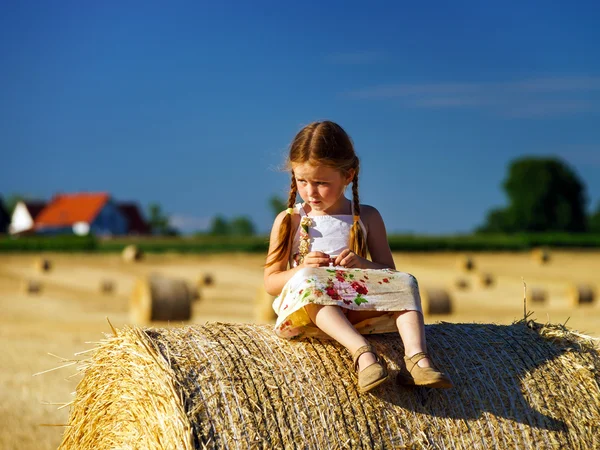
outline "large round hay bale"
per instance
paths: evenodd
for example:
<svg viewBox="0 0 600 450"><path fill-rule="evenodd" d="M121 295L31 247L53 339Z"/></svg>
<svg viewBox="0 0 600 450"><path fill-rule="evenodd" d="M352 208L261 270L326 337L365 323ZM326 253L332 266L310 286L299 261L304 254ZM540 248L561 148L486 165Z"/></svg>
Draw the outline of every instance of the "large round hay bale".
<svg viewBox="0 0 600 450"><path fill-rule="evenodd" d="M428 346L438 366L451 377L456 387L448 390L400 387L394 383L404 351L397 333L368 336L389 366L391 380L365 395L358 393L350 354L334 341L313 339L296 341L277 338L269 325L213 324L164 329L125 328L101 343L81 367L82 378L77 387L60 450L82 450L106 448L183 449L272 449L404 448L419 449L600 448L600 391L597 379L600 360L598 350L584 336L572 334L563 327L521 322L511 325L441 323L426 326Z"/></svg>
<svg viewBox="0 0 600 450"><path fill-rule="evenodd" d="M551 259L550 250L547 248L534 248L531 252L531 256L534 261L541 265L543 265L549 263Z"/></svg>
<svg viewBox="0 0 600 450"><path fill-rule="evenodd" d="M21 289L23 293L28 294L39 294L42 292L43 286L41 282L42 281L36 280L27 279L22 281Z"/></svg>
<svg viewBox="0 0 600 450"><path fill-rule="evenodd" d="M149 275L151 276L138 279L131 294L131 300L130 307L132 316L136 323L145 323L153 321L182 321L189 320L191 316L192 294L186 281L181 279L172 279L157 275Z"/></svg>
<svg viewBox="0 0 600 450"><path fill-rule="evenodd" d="M261 285L257 290L255 301L255 317L256 321L261 323L268 322L273 322L277 320L277 316L272 306L275 297L267 293L263 285Z"/></svg>
<svg viewBox="0 0 600 450"><path fill-rule="evenodd" d="M37 258L34 264L34 268L40 273L47 273L51 271L52 267L52 263L49 259L45 258Z"/></svg>
<svg viewBox="0 0 600 450"><path fill-rule="evenodd" d="M468 272L474 271L476 266L475 263L474 258L470 255L461 255L458 257L457 264L458 268L463 271Z"/></svg>
<svg viewBox="0 0 600 450"><path fill-rule="evenodd" d="M591 285L587 284L572 284L568 289L568 293L569 305L576 306L588 304L592 304L595 299L595 289Z"/></svg>
<svg viewBox="0 0 600 450"><path fill-rule="evenodd" d="M424 288L420 290L421 300L423 311L425 315L438 314L452 314L452 299L449 293L445 289L439 288Z"/></svg>
<svg viewBox="0 0 600 450"><path fill-rule="evenodd" d="M143 254L142 250L137 247L138 246L131 244L133 245L128 245L123 249L122 253L122 257L123 261L128 262L135 262L139 261L143 258Z"/></svg>

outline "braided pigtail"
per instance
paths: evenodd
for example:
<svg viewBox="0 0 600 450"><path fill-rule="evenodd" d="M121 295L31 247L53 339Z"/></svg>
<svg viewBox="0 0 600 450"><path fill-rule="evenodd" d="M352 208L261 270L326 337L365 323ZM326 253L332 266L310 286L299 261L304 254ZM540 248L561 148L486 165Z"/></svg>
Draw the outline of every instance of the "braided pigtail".
<svg viewBox="0 0 600 450"><path fill-rule="evenodd" d="M291 243L292 231L292 214L289 213L284 216L279 228L278 243L277 247L268 255L265 267L268 267L274 264L275 262L285 258L290 253L292 242ZM295 177L292 171L290 190L287 204L288 210L294 206L297 193L297 186Z"/></svg>
<svg viewBox="0 0 600 450"><path fill-rule="evenodd" d="M362 228L359 223L360 213L360 207L358 189L358 166L352 181L353 206L354 210L353 212L354 220L350 232L350 238L349 247L353 252L362 257L366 258L368 251L366 243L366 239Z"/></svg>

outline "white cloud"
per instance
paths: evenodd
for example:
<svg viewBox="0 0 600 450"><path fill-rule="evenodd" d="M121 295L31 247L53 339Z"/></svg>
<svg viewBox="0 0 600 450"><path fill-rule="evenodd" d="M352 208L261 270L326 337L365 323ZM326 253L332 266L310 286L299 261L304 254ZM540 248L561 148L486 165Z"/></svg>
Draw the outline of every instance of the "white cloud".
<svg viewBox="0 0 600 450"><path fill-rule="evenodd" d="M352 91L345 94L347 97L368 100L396 100L409 107L434 109L463 108L476 108L490 111L508 117L535 118L579 113L600 110L600 77L588 76L571 76L567 77L544 77L513 81L457 83L448 82L438 83L405 83L376 86Z"/></svg>

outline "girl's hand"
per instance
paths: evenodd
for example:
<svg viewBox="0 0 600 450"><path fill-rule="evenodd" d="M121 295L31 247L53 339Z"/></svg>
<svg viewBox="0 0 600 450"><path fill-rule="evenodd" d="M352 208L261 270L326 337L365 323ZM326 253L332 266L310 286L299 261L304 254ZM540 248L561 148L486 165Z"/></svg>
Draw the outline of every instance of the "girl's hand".
<svg viewBox="0 0 600 450"><path fill-rule="evenodd" d="M366 259L359 256L355 253L349 249L345 249L338 255L334 262L335 265L350 268L369 268L369 261Z"/></svg>
<svg viewBox="0 0 600 450"><path fill-rule="evenodd" d="M330 260L330 256L322 252L317 251L313 251L305 255L303 262L300 266L307 267L316 267L329 266Z"/></svg>

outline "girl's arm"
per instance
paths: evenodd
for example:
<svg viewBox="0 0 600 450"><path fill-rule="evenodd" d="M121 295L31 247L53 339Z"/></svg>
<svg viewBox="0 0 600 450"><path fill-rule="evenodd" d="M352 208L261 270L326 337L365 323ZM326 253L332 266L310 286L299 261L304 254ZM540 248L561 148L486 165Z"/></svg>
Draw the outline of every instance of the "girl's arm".
<svg viewBox="0 0 600 450"><path fill-rule="evenodd" d="M327 266L329 263L329 256L319 252L311 252L305 256L303 263L294 268L288 269L289 253L279 260L275 261L275 263L265 268L264 273L264 283L267 293L275 296L280 294L284 286L290 278L294 276L298 271L306 267L312 267ZM278 246L279 242L279 230L282 222L287 213L284 211L277 216L271 231L268 256ZM300 219L299 214L292 214L292 232L289 240L293 239L295 230L299 227ZM270 261L269 256L267 261Z"/></svg>
<svg viewBox="0 0 600 450"><path fill-rule="evenodd" d="M395 265L387 239L387 234L383 220L378 210L373 207L365 205L361 205L361 218L367 230L367 246L371 260L366 259L359 256L347 249L342 252L336 259L335 264L347 267L369 269L395 269Z"/></svg>

